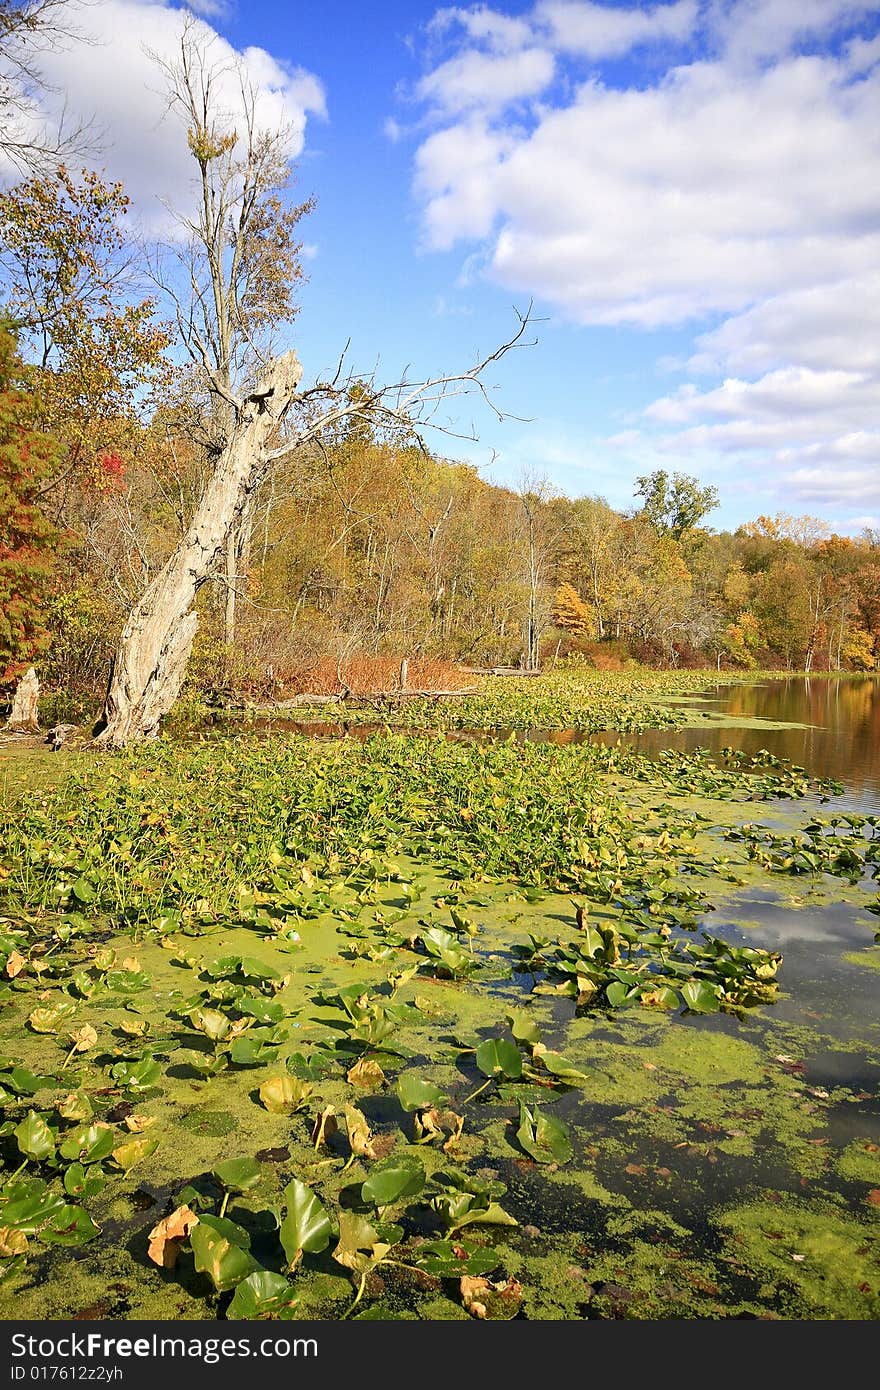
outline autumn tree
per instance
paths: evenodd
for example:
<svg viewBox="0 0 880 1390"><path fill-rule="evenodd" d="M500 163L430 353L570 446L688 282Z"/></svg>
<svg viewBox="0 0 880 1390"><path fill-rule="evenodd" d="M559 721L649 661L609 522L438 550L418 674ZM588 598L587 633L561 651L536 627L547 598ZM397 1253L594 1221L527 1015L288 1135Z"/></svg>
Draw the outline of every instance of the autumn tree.
<svg viewBox="0 0 880 1390"><path fill-rule="evenodd" d="M33 367L33 381L40 398L43 424L67 445L56 474L44 484L62 517L73 485L88 480L102 482L102 461L109 455L124 455L140 431L150 403L150 389L167 376L167 329L155 319L155 298L139 292L132 270L133 251L125 222L130 203L120 183L107 184L97 173L86 171L77 179L63 167L51 174L32 178L0 194L0 273L7 309L17 323L23 348Z"/></svg>
<svg viewBox="0 0 880 1390"><path fill-rule="evenodd" d="M657 470L651 474L637 477L635 495L643 498L642 513L656 530L678 541L688 531L697 527L705 516L718 505L718 491L712 486L701 486L698 479L690 475L675 472L671 478L665 470Z"/></svg>
<svg viewBox="0 0 880 1390"><path fill-rule="evenodd" d="M580 636L584 636L590 633L594 626L593 615L589 607L584 602L571 584L563 583L556 591L553 601L552 612L552 620L556 626Z"/></svg>
<svg viewBox="0 0 880 1390"><path fill-rule="evenodd" d="M11 682L48 644L50 638L45 619L45 605L57 535L36 501L42 484L55 466L60 447L51 437L35 426L36 403L32 394L23 387L21 363L10 327L0 323L0 686Z"/></svg>

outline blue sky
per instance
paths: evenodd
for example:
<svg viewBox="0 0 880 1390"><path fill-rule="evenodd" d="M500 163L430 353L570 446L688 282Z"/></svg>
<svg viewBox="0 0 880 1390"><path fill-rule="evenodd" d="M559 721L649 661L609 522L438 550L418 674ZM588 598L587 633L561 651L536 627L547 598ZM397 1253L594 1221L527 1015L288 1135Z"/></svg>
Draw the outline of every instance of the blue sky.
<svg viewBox="0 0 880 1390"><path fill-rule="evenodd" d="M534 300L538 344L507 357L490 375L499 408L522 419L499 422L475 401L452 424L479 433L479 443L436 437L437 450L477 463L487 478L515 484L527 469L571 494L602 494L615 506L631 505L635 475L661 467L695 474L719 488L718 527L776 511L821 515L843 532L880 524L880 9L852 0L682 0L644 5L565 0L450 6L407 0L306 2L198 0L192 7L223 44L244 54L270 105L296 121L298 194L317 196L317 210L303 226L309 278L293 337L309 377L326 371L349 338L351 364L387 379L461 369L509 336L517 309ZM105 125L105 167L126 182L146 228L157 225L159 194L178 202L187 196L178 136L158 114L144 45L168 52L186 9L168 0L89 0L81 24L100 40L96 49L74 44L51 58L51 74L72 108Z"/></svg>

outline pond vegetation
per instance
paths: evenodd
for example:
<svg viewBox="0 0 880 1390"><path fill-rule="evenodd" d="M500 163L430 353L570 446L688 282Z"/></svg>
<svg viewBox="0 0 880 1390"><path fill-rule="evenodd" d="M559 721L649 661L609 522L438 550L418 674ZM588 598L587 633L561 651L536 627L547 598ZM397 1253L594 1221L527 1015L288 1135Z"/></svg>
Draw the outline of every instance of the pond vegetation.
<svg viewBox="0 0 880 1390"><path fill-rule="evenodd" d="M450 725L634 730L680 726L698 684L694 674L590 675L487 684L479 695L420 710L406 703L413 731L328 740L224 731L102 756L60 754L25 793L9 754L0 864L0 987L3 1186L0 1190L0 1308L23 1317L342 1318L875 1318L880 1312L880 1031L860 992L875 989L880 814L853 811L838 784L765 749L665 749L650 756L621 740L560 746L511 738L449 739ZM848 915L821 1007L765 926L768 902L795 915Z"/></svg>

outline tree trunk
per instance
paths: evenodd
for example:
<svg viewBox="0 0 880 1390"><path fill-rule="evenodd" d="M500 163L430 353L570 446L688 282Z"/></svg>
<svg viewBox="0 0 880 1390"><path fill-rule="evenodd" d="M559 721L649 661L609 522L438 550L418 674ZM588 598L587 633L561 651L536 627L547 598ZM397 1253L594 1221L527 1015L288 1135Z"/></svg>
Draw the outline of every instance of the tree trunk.
<svg viewBox="0 0 880 1390"><path fill-rule="evenodd" d="M234 534L265 468L264 450L294 395L303 371L295 354L287 353L272 364L263 383L236 412L225 449L218 460L186 535L161 572L155 577L126 622L114 660L104 710L96 730L97 741L115 747L157 735L161 719L173 706L182 684L198 624L193 605L197 591L222 562L228 538Z"/></svg>
<svg viewBox="0 0 880 1390"><path fill-rule="evenodd" d="M39 732L38 713L39 683L34 667L30 667L20 679L14 692L11 711L5 727L12 732Z"/></svg>

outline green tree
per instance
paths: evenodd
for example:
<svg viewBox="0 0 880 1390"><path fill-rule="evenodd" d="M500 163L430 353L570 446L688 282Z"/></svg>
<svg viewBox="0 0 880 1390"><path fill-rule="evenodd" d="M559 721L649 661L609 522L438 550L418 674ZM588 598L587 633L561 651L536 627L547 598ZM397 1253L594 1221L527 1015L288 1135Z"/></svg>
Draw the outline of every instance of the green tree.
<svg viewBox="0 0 880 1390"><path fill-rule="evenodd" d="M14 336L7 326L0 324L0 684L9 684L49 643L45 614L53 551L59 539L56 531L43 514L36 500L40 487L55 467L60 448L56 440L33 426L38 404L30 393L22 389L22 369Z"/></svg>
<svg viewBox="0 0 880 1390"><path fill-rule="evenodd" d="M677 472L671 476L664 470L657 470L651 474L637 477L635 495L644 498L642 513L657 531L678 540L688 531L698 526L704 517L718 505L718 492L713 486L700 486L698 478Z"/></svg>

